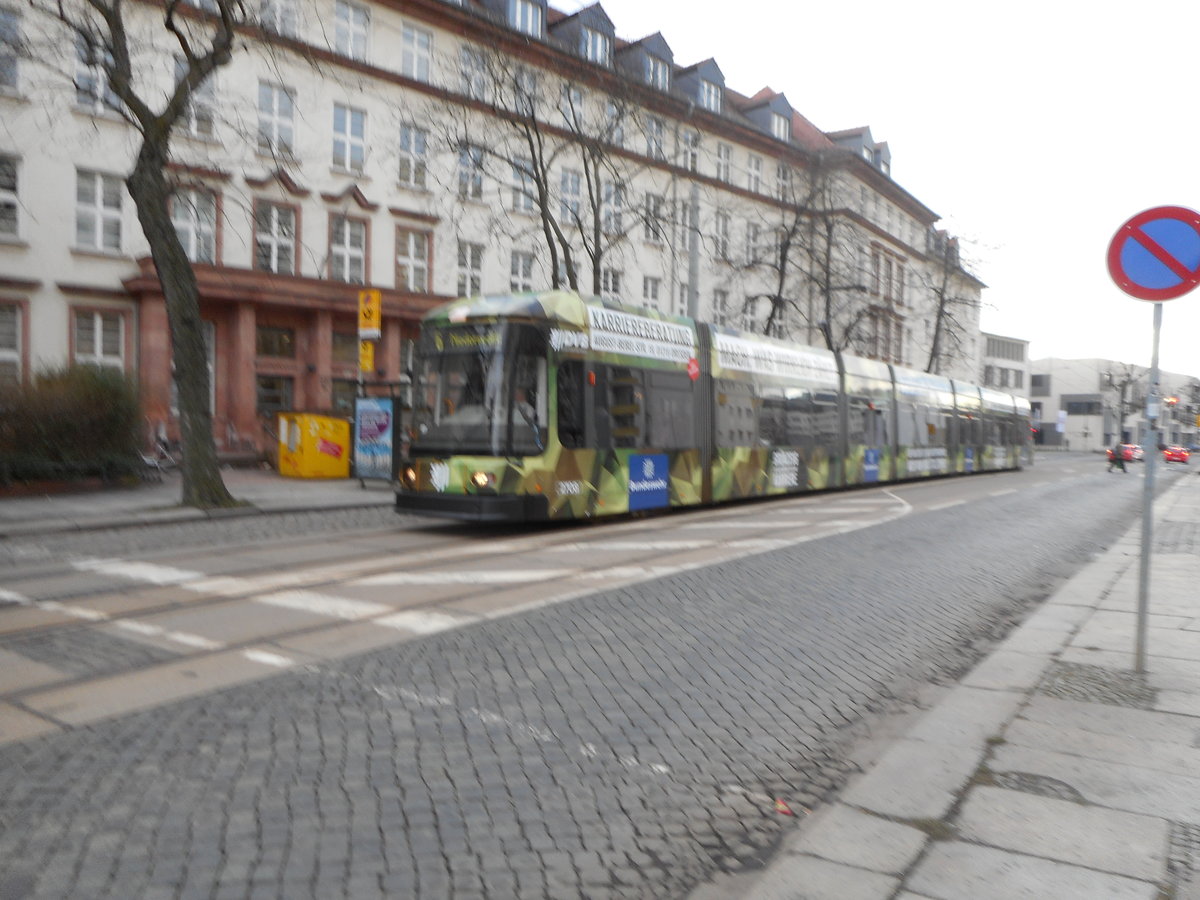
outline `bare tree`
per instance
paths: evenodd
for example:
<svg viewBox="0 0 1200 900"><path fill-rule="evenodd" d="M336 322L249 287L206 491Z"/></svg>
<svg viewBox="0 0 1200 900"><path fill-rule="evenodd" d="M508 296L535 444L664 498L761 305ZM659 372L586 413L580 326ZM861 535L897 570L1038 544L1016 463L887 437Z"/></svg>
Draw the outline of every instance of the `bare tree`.
<svg viewBox="0 0 1200 900"><path fill-rule="evenodd" d="M153 259L165 299L178 396L182 449L182 504L204 508L238 505L221 478L209 408L209 376L195 273L171 220L170 205L173 187L167 175L172 134L188 111L190 102L214 71L230 61L236 27L246 20L241 0L206 0L206 14L176 0L167 0L160 6L136 5L137 17L158 16L182 60L175 83L163 100L158 100L147 71L135 66L134 57L144 36L131 31L123 0L34 0L31 4L40 15L63 26L75 45L83 71L103 76L105 102L135 128L141 138L135 161L126 181ZM98 85L81 83L75 70L71 75L76 91L95 91ZM47 29L48 46L62 47L50 35L53 29ZM48 52L41 60L56 59Z"/></svg>
<svg viewBox="0 0 1200 900"><path fill-rule="evenodd" d="M928 253L929 267L926 271L923 280L933 300L933 335L924 371L937 374L943 373L954 361L963 357L967 338L972 329L965 319L966 312L979 306L978 297L965 289L973 279L962 265L958 240L941 231L935 231L930 235Z"/></svg>
<svg viewBox="0 0 1200 900"><path fill-rule="evenodd" d="M569 81L547 85L546 74L521 64L510 54L478 48L463 48L460 58L461 88L466 102L446 105L434 112L444 143L460 154L478 154L480 166L490 164L500 184L511 176L513 209L528 213L535 219L540 243L548 253L551 286L578 290L583 283L594 293L601 293L603 264L607 253L624 239L642 213L627 201L635 168L621 151L627 130L638 120L634 106L619 90L618 79L605 86L603 111L589 104L581 87Z"/></svg>

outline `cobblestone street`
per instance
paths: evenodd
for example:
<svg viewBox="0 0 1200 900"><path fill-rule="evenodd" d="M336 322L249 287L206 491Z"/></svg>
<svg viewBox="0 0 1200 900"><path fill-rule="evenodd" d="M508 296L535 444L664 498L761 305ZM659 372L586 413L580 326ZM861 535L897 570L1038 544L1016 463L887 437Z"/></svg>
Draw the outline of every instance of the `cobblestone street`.
<svg viewBox="0 0 1200 900"><path fill-rule="evenodd" d="M828 798L854 769L846 757L852 725L874 712L910 701L928 681L953 680L1059 577L1103 544L1112 501L1097 491L1052 515L1030 518L1028 505L1011 497L922 518L916 531L911 519L661 579L269 679L62 734L0 747L0 895L7 897L616 897L678 898L716 872L735 872L762 865L792 820L774 805L779 798L799 814ZM377 510L353 513L361 528Z"/></svg>

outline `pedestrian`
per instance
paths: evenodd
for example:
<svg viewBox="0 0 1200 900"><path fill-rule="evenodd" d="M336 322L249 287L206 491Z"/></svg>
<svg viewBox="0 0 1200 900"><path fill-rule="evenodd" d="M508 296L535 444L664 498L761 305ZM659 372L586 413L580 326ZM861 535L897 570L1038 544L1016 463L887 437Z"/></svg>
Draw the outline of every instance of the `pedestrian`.
<svg viewBox="0 0 1200 900"><path fill-rule="evenodd" d="M1108 471L1111 472L1115 467L1127 474L1128 472L1125 464L1123 448L1121 444L1118 444L1108 451Z"/></svg>

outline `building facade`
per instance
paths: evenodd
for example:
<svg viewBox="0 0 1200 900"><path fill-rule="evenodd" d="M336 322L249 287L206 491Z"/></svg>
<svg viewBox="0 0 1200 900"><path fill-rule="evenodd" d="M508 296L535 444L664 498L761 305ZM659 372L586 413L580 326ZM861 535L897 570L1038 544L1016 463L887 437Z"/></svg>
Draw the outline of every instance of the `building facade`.
<svg viewBox="0 0 1200 900"><path fill-rule="evenodd" d="M980 375L982 385L998 389L1029 398L1030 362L1028 356L1028 340L997 335L984 332L981 336L983 343L982 369Z"/></svg>
<svg viewBox="0 0 1200 900"><path fill-rule="evenodd" d="M1149 386L1149 369L1107 359L1069 359L1046 358L1031 362L1030 397L1037 445L1076 450L1100 451L1121 442L1148 445L1148 425L1146 419L1146 399ZM1164 443L1191 446L1197 442L1196 418L1200 411L1195 387L1200 384L1196 376L1160 371L1160 395L1165 399L1160 408L1159 429Z"/></svg>
<svg viewBox="0 0 1200 900"><path fill-rule="evenodd" d="M197 273L212 383L211 404L218 450L258 452L272 447L274 415L284 409L348 413L359 389L404 383L420 316L441 301L464 294L545 289L554 281L630 302L820 344L826 337L855 353L919 368L928 365L937 303L949 284L960 300L955 323L967 340L934 366L943 374L974 381L980 373L979 280L930 249L938 216L891 178L891 151L863 129L824 135L771 88L749 96L731 90L714 58L681 67L661 33L625 42L598 3L568 16L536 0L408 0L404 4L350 0L266 0L239 32L235 53L196 92L172 139L172 220ZM19 381L44 368L73 362L116 366L138 379L149 432L174 435L176 429L167 318L158 279L125 186L141 138L118 110L102 66L59 25L10 0L0 0L0 313L0 377ZM165 96L184 66L154 4L127 4L143 97ZM364 287L382 291L382 331L372 372L359 373L357 297ZM203 31L213 20L212 0L179 10L188 27Z"/></svg>

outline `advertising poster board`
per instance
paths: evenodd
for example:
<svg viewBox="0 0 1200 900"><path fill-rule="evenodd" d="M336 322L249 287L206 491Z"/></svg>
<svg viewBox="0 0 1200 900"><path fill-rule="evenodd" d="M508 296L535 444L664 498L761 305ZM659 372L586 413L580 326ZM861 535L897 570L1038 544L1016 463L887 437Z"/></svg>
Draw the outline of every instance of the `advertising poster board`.
<svg viewBox="0 0 1200 900"><path fill-rule="evenodd" d="M394 402L392 398L357 397L355 407L355 476L361 479L371 478L392 479L394 417Z"/></svg>

